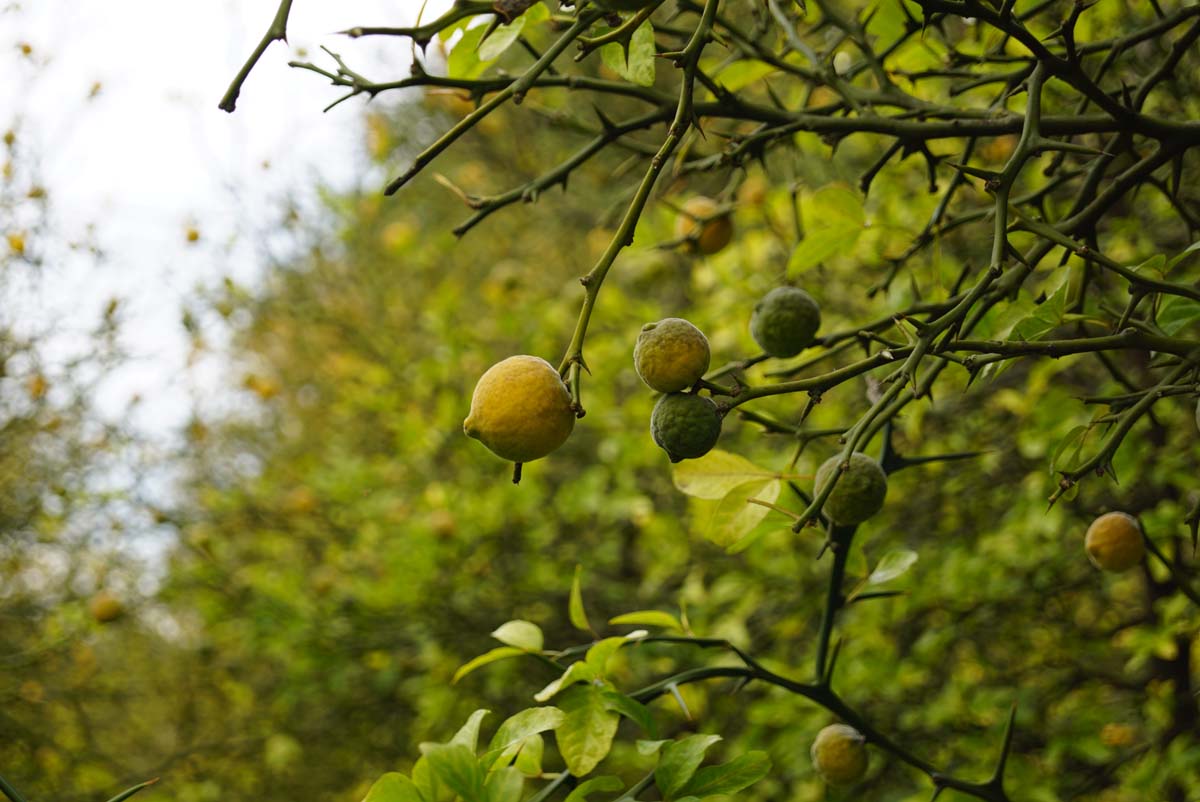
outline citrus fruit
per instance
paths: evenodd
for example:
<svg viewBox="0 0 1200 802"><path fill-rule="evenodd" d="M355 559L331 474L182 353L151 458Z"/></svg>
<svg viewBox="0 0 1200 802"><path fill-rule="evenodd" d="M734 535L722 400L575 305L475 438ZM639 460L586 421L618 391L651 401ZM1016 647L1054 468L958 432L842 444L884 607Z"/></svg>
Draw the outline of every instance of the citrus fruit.
<svg viewBox="0 0 1200 802"><path fill-rule="evenodd" d="M634 355L635 368L642 379L651 389L665 393L677 392L693 386L708 369L710 361L710 350L708 340L700 330L688 321L680 318L667 318L656 323L648 323L642 329L635 344Z"/></svg>
<svg viewBox="0 0 1200 802"><path fill-rule="evenodd" d="M118 598L106 591L101 591L89 600L89 611L95 621L99 623L107 623L118 619L123 613L123 607Z"/></svg>
<svg viewBox="0 0 1200 802"><path fill-rule="evenodd" d="M694 196L684 203L682 211L675 224L676 239L685 240L690 248L702 254L711 255L721 250L731 241L733 234L733 223L728 213L718 214L720 207L716 201L706 196Z"/></svg>
<svg viewBox="0 0 1200 802"><path fill-rule="evenodd" d="M819 306L809 294L795 287L779 287L770 291L755 305L750 324L751 335L757 344L770 356L784 358L795 356L812 343L821 321Z"/></svg>
<svg viewBox="0 0 1200 802"><path fill-rule="evenodd" d="M831 785L841 786L854 784L861 779L867 770L868 760L864 737L854 728L843 724L834 724L821 729L811 747L811 756L815 768L824 781Z"/></svg>
<svg viewBox="0 0 1200 802"><path fill-rule="evenodd" d="M716 406L709 398L693 394L671 393L662 396L654 407L651 418L651 432L655 443L665 450L672 462L703 456L717 443L721 429L721 417Z"/></svg>
<svg viewBox="0 0 1200 802"><path fill-rule="evenodd" d="M868 455L855 451L849 459L847 469L841 474L824 504L824 512L835 524L849 526L861 523L875 514L882 508L887 490L887 477L879 463ZM816 474L814 493L819 495L826 483L841 470L842 459L839 454L822 463Z"/></svg>
<svg viewBox="0 0 1200 802"><path fill-rule="evenodd" d="M1100 569L1112 572L1122 572L1137 565L1143 559L1145 548L1141 528L1136 518L1124 512L1110 512L1096 518L1088 528L1085 537L1085 548L1090 559Z"/></svg>
<svg viewBox="0 0 1200 802"><path fill-rule="evenodd" d="M545 360L534 356L521 355L510 357L494 365L485 372L475 387L469 414L463 424L464 433L479 440L499 457L519 463L529 462L546 456L564 443L573 429L575 416L570 393L556 370Z"/></svg>

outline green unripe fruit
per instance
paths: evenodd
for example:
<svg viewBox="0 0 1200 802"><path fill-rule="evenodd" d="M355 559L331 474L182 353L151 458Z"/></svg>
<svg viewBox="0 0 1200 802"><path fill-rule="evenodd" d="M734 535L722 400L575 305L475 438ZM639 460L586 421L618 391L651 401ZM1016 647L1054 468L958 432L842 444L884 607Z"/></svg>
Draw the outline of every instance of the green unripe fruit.
<svg viewBox="0 0 1200 802"><path fill-rule="evenodd" d="M1088 528L1085 538L1085 548L1090 559L1100 569L1111 572L1120 572L1130 569L1141 562L1145 553L1145 546L1141 529L1137 519L1125 512L1110 512L1096 518Z"/></svg>
<svg viewBox="0 0 1200 802"><path fill-rule="evenodd" d="M861 523L877 513L882 507L887 493L887 476L877 461L861 452L854 452L848 462L848 467L837 480L823 507L825 513L836 525L850 526ZM814 493L819 495L826 484L840 471L842 460L840 455L829 458L816 472Z"/></svg>
<svg viewBox="0 0 1200 802"><path fill-rule="evenodd" d="M784 358L795 356L812 343L820 324L820 309L816 302L808 293L793 287L779 287L772 290L755 305L750 324L751 334L757 344L770 356Z"/></svg>
<svg viewBox="0 0 1200 802"><path fill-rule="evenodd" d="M864 737L851 726L840 724L834 724L826 727L819 732L811 748L811 756L815 768L824 781L830 785L840 786L851 785L859 781L867 771L868 759Z"/></svg>
<svg viewBox="0 0 1200 802"><path fill-rule="evenodd" d="M709 398L692 394L671 393L661 397L654 407L651 418L651 432L655 443L665 450L672 462L701 457L713 448L719 437L721 429L721 416L716 406Z"/></svg>
<svg viewBox="0 0 1200 802"><path fill-rule="evenodd" d="M708 340L698 328L686 320L678 318L668 318L658 322L646 324L637 339L634 351L635 368L642 379L651 389L664 393L678 392L694 385L707 371L710 361L710 350Z"/></svg>

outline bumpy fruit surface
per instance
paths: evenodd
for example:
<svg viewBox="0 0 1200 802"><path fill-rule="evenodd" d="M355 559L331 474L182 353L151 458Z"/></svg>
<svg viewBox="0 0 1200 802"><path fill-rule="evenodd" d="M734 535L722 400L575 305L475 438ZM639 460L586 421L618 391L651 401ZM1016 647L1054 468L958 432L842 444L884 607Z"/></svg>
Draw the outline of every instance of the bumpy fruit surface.
<svg viewBox="0 0 1200 802"><path fill-rule="evenodd" d="M504 459L522 463L542 458L563 444L571 433L575 420L570 393L555 369L543 359L533 356L521 355L507 358L488 369L480 379L474 391L470 412L463 425L464 431L468 436L479 440L493 452Z"/></svg>
<svg viewBox="0 0 1200 802"><path fill-rule="evenodd" d="M673 393L662 396L654 407L651 418L651 432L655 443L665 450L672 462L703 456L717 443L721 429L721 417L715 404L708 398L692 394Z"/></svg>
<svg viewBox="0 0 1200 802"><path fill-rule="evenodd" d="M1140 526L1134 517L1122 512L1109 512L1094 520L1087 530L1085 538L1085 548L1090 559L1100 569L1112 572L1121 572L1136 566L1144 557L1145 547Z"/></svg>
<svg viewBox="0 0 1200 802"><path fill-rule="evenodd" d="M808 293L793 287L778 287L767 294L755 305L750 324L751 335L757 344L770 356L784 358L795 356L812 343L821 321L819 306Z"/></svg>
<svg viewBox="0 0 1200 802"><path fill-rule="evenodd" d="M868 757L864 737L851 726L840 724L833 724L826 727L819 732L811 748L811 755L814 766L824 781L831 785L844 786L856 783L864 776L868 765Z"/></svg>
<svg viewBox="0 0 1200 802"><path fill-rule="evenodd" d="M733 223L728 213L718 215L719 205L716 201L705 196L694 196L683 204L683 212L676 220L675 234L677 239L686 239L692 248L698 252L707 255L716 253L728 245L733 235Z"/></svg>
<svg viewBox="0 0 1200 802"><path fill-rule="evenodd" d="M710 350L708 340L698 328L686 320L678 318L668 318L658 322L646 324L637 339L634 351L635 368L642 379L651 389L664 393L677 392L693 386L708 369L710 361Z"/></svg>
<svg viewBox="0 0 1200 802"><path fill-rule="evenodd" d="M95 621L99 623L108 623L120 618L123 613L123 606L117 598L107 591L101 591L91 598L89 602L89 611Z"/></svg>
<svg viewBox="0 0 1200 802"><path fill-rule="evenodd" d="M849 459L849 467L838 479L823 507L825 514L837 525L851 526L861 523L877 513L882 508L887 490L887 478L882 468L876 460L860 452L854 452ZM814 494L819 494L832 477L839 472L842 460L839 454L822 463L816 474Z"/></svg>

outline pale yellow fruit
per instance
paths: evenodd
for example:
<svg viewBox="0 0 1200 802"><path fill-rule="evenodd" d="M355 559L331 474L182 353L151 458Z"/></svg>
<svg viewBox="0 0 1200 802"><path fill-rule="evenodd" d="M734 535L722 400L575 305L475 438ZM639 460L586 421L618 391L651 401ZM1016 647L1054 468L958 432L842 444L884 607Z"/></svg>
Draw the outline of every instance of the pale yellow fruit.
<svg viewBox="0 0 1200 802"><path fill-rule="evenodd" d="M503 458L518 463L530 462L546 456L564 443L572 431L576 417L570 393L557 371L545 360L534 356L520 355L507 358L488 369L480 379L474 391L470 412L463 425L464 431L468 436L479 440L494 453Z"/></svg>
<svg viewBox="0 0 1200 802"><path fill-rule="evenodd" d="M720 207L716 201L705 196L694 196L683 204L683 213L676 219L675 234L677 239L686 240L689 246L699 253L710 255L722 250L733 238L733 223L728 213L718 214Z"/></svg>
<svg viewBox="0 0 1200 802"><path fill-rule="evenodd" d="M644 326L637 339L634 351L635 368L642 379L651 389L665 393L677 392L693 386L706 372L710 363L710 348L707 338L698 328L688 321L680 318L667 318L656 323L649 323Z"/></svg>
<svg viewBox="0 0 1200 802"><path fill-rule="evenodd" d="M1140 526L1136 518L1123 512L1109 512L1094 520L1087 530L1085 538L1085 548L1090 559L1100 569L1112 572L1121 572L1129 569L1140 563L1145 553L1145 547Z"/></svg>
<svg viewBox="0 0 1200 802"><path fill-rule="evenodd" d="M99 623L109 623L119 618L123 613L123 606L117 598L107 591L101 591L91 598L89 602L89 611L95 621Z"/></svg>
<svg viewBox="0 0 1200 802"><path fill-rule="evenodd" d="M839 786L852 785L860 780L867 770L868 760L864 737L854 728L843 724L834 724L826 727L819 732L811 748L811 757L818 773L827 784Z"/></svg>

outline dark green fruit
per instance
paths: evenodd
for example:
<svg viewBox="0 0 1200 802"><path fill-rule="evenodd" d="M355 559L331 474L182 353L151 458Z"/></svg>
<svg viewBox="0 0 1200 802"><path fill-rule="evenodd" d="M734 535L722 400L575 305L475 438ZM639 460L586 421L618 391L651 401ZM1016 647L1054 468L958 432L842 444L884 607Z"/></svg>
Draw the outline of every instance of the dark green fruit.
<svg viewBox="0 0 1200 802"><path fill-rule="evenodd" d="M887 478L882 468L876 460L860 452L855 452L850 456L848 468L838 479L824 505L823 511L836 525L851 526L861 523L877 513L882 508L887 490ZM823 488L840 469L842 461L841 456L837 455L824 462L818 470L815 479L814 493L819 495Z"/></svg>
<svg viewBox="0 0 1200 802"><path fill-rule="evenodd" d="M655 406L651 418L651 432L655 443L665 450L672 462L701 457L712 449L719 437L722 423L717 407L709 398L693 394L671 393L661 397Z"/></svg>
<svg viewBox="0 0 1200 802"><path fill-rule="evenodd" d="M811 344L820 325L820 310L814 299L805 291L792 287L778 287L767 294L755 305L750 324L750 331L756 343L770 356L784 358L795 356Z"/></svg>

